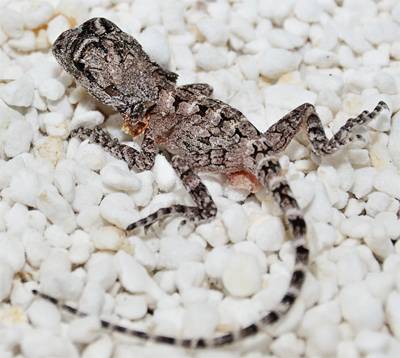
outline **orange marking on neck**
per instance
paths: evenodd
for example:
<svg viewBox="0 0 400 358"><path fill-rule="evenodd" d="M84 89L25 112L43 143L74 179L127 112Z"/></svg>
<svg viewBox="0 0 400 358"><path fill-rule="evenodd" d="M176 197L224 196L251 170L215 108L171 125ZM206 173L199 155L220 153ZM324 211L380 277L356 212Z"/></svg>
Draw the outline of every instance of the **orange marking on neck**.
<svg viewBox="0 0 400 358"><path fill-rule="evenodd" d="M148 120L146 117L142 120L139 120L132 123L132 122L131 118L127 116L123 116L123 119L122 130L133 137L137 137L138 136L144 132L148 126Z"/></svg>

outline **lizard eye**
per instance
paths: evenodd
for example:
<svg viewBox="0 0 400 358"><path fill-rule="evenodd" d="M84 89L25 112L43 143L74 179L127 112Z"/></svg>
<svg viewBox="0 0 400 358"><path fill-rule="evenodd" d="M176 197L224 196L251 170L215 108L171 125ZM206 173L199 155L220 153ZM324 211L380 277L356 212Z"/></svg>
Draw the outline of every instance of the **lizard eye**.
<svg viewBox="0 0 400 358"><path fill-rule="evenodd" d="M85 66L84 62L83 62L80 60L76 61L74 61L74 64L77 70L81 72L83 72L85 70Z"/></svg>

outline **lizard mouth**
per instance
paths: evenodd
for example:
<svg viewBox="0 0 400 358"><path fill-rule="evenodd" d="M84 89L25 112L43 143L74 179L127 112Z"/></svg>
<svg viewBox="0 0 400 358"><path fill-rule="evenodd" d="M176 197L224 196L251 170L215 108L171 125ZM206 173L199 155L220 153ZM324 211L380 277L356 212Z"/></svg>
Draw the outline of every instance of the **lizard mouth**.
<svg viewBox="0 0 400 358"><path fill-rule="evenodd" d="M76 49L81 41L80 41L78 37L78 33L77 29L71 29L66 31L65 31L59 35L54 43L52 48L52 52L55 57L59 63L63 65L63 59L68 58L68 60L72 60Z"/></svg>

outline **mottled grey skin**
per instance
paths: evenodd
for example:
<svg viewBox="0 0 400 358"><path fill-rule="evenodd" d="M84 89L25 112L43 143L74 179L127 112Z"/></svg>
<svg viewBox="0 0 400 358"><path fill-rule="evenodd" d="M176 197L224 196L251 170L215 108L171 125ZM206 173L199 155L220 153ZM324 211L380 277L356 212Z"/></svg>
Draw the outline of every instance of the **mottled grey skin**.
<svg viewBox="0 0 400 358"><path fill-rule="evenodd" d="M301 129L306 131L314 152L319 155L331 154L352 140L351 130L356 126L365 124L388 106L381 101L371 113L364 112L354 119L349 119L333 138L328 140L313 105L306 103L295 109L262 134L238 110L219 100L211 98L212 88L206 84L175 85L177 75L162 68L150 59L135 39L122 31L114 24L103 18L93 18L75 29L69 30L60 35L53 46L53 52L58 62L90 93L100 101L113 107L122 114L124 121L123 129L133 136L143 134L142 150L139 152L128 146L121 144L101 128L78 128L70 134L97 143L118 158L125 160L131 168L142 170L152 168L156 152L162 152L172 164L196 204L192 207L177 205L162 209L130 225L127 230L148 225L167 215L180 214L197 223L212 219L217 213L217 209L207 190L198 177L197 172L212 172L225 174L232 183L255 190L262 186L268 188L282 210L293 239L295 251L295 265L287 292L274 310L265 314L259 321L235 331L211 338L199 338L187 339L155 335L102 321L102 326L126 333L142 339L191 348L199 348L221 346L257 333L265 325L275 323L287 313L294 303L304 282L309 253L305 243L306 225L301 212L280 168L278 156ZM77 310L60 302L63 308L79 314ZM57 302L54 298L35 292L43 297Z"/></svg>

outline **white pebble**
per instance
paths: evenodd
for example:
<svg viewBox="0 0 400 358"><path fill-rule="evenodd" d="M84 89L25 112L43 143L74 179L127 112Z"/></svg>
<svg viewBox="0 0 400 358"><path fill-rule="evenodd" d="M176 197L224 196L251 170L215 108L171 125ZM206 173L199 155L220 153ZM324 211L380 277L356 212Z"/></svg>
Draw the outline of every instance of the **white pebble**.
<svg viewBox="0 0 400 358"><path fill-rule="evenodd" d="M85 232L81 230L76 230L71 236L72 243L69 252L69 258L72 264L79 265L83 264L89 259L90 255L93 250L93 246L89 239L89 235Z"/></svg>
<svg viewBox="0 0 400 358"><path fill-rule="evenodd" d="M72 203L73 209L78 212L84 209L85 207L99 205L103 195L103 192L101 187L95 183L89 184L78 184L75 188L75 195L74 199Z"/></svg>
<svg viewBox="0 0 400 358"><path fill-rule="evenodd" d="M225 287L231 295L238 297L247 297L257 292L261 286L261 269L259 266L258 261L254 259L253 255L241 253L233 253L227 262L226 266L223 273L222 280Z"/></svg>
<svg viewBox="0 0 400 358"><path fill-rule="evenodd" d="M400 113L396 113L393 117L391 124L391 130L389 136L388 150L395 166L399 169L400 167L400 117Z"/></svg>
<svg viewBox="0 0 400 358"><path fill-rule="evenodd" d="M191 50L187 45L180 43L176 43L172 42L171 44L172 60L171 62L175 65L177 69L186 70L194 70L196 66L195 61L193 54Z"/></svg>
<svg viewBox="0 0 400 358"><path fill-rule="evenodd" d="M153 192L153 186L154 176L152 171L149 170L138 173L135 177L140 180L140 189L130 195L137 206L142 207L146 206L152 198Z"/></svg>
<svg viewBox="0 0 400 358"><path fill-rule="evenodd" d="M341 313L339 303L337 299L328 301L311 308L305 313L304 318L301 323L300 329L299 333L307 337L313 334L313 332L325 324L332 325L338 325L341 320Z"/></svg>
<svg viewBox="0 0 400 358"><path fill-rule="evenodd" d="M92 128L101 124L104 122L104 116L101 112L92 110L80 112L81 111L76 110L72 119L70 123L70 130L77 129L75 128L81 127L85 127ZM78 105L77 109L80 106Z"/></svg>
<svg viewBox="0 0 400 358"><path fill-rule="evenodd" d="M147 269L152 270L154 269L158 261L158 259L156 255L153 251L150 244L149 246L145 241L138 237L134 237L134 238L130 240L131 243L134 248L134 256L138 261L141 264L147 268Z"/></svg>
<svg viewBox="0 0 400 358"><path fill-rule="evenodd" d="M388 18L371 18L363 22L363 33L366 39L374 45L379 45L386 42L391 43L397 40L399 38L395 35L400 32L399 25L395 22Z"/></svg>
<svg viewBox="0 0 400 358"><path fill-rule="evenodd" d="M358 333L356 337L355 342L360 351L365 354L383 352L386 348L389 342L389 335L379 332L368 330L363 330Z"/></svg>
<svg viewBox="0 0 400 358"><path fill-rule="evenodd" d="M184 337L209 337L213 336L214 330L216 329L218 322L218 312L215 306L211 304L207 303L197 303L193 304L190 304L188 308L185 310L183 318L183 333Z"/></svg>
<svg viewBox="0 0 400 358"><path fill-rule="evenodd" d="M242 206L238 205L233 205L223 212L222 216L222 220L224 224L231 242L236 243L245 240L248 226L249 224L249 220L245 211Z"/></svg>
<svg viewBox="0 0 400 358"><path fill-rule="evenodd" d="M99 284L105 290L109 290L114 284L117 278L117 274L116 267L114 263L113 256L109 254L100 252L95 252L86 263L87 275L88 281L94 282Z"/></svg>
<svg viewBox="0 0 400 358"><path fill-rule="evenodd" d="M376 173L376 169L371 167L356 169L354 173L354 182L353 186L351 190L358 199L360 199L369 194L372 190Z"/></svg>
<svg viewBox="0 0 400 358"><path fill-rule="evenodd" d="M0 262L0 300L2 300L6 299L9 295L11 291L14 272L12 268L6 261L2 260Z"/></svg>
<svg viewBox="0 0 400 358"><path fill-rule="evenodd" d="M34 93L34 85L32 80L29 76L25 75L14 81L8 83L2 87L1 86L0 96L6 103L12 106L28 107L32 104Z"/></svg>
<svg viewBox="0 0 400 358"><path fill-rule="evenodd" d="M301 339L297 338L295 334L291 333L285 333L276 338L271 344L271 350L276 356L281 358L290 357L297 357L303 355L305 347L304 343Z"/></svg>
<svg viewBox="0 0 400 358"><path fill-rule="evenodd" d="M367 275L365 280L369 290L374 296L383 301L384 301L392 290L394 283L393 277L390 273L384 272L369 272Z"/></svg>
<svg viewBox="0 0 400 358"><path fill-rule="evenodd" d="M144 26L159 24L161 19L160 4L155 0L139 0L134 2L131 6L132 6L132 12L135 16L142 24Z"/></svg>
<svg viewBox="0 0 400 358"><path fill-rule="evenodd" d="M47 228L44 233L44 236L50 245L54 247L64 248L68 248L71 246L72 242L71 238L64 232L62 228L56 225L52 225L48 227Z"/></svg>
<svg viewBox="0 0 400 358"><path fill-rule="evenodd" d="M133 257L122 251L119 251L114 258L117 269L118 277L121 284L128 292L133 293L148 293L151 297L155 298L159 298L164 295L161 289L157 285L154 281L149 275L143 266L138 263Z"/></svg>
<svg viewBox="0 0 400 358"><path fill-rule="evenodd" d="M259 11L261 16L269 18L278 22L282 21L285 18L289 15L291 10L293 6L293 1L289 0L280 1L279 3L273 0L264 0L259 3Z"/></svg>
<svg viewBox="0 0 400 358"><path fill-rule="evenodd" d="M388 66L389 64L389 49L387 48L385 49L371 50L364 53L362 59L364 65L366 66L379 67Z"/></svg>
<svg viewBox="0 0 400 358"><path fill-rule="evenodd" d="M94 315L99 316L104 306L105 302L105 292L103 288L96 282L88 281L83 289L79 299L79 307L78 305L79 310L86 313L90 315Z"/></svg>
<svg viewBox="0 0 400 358"><path fill-rule="evenodd" d="M179 237L165 237L160 241L159 260L159 264L167 268L171 269L175 269L179 267L183 262L190 261L201 261L205 254L205 250L203 246L199 243L194 241L190 241Z"/></svg>
<svg viewBox="0 0 400 358"><path fill-rule="evenodd" d="M105 224L106 223L104 219L102 217L100 213L100 208L97 206L85 206L80 212L77 217L77 224L83 229L88 232L89 232L95 228L96 228Z"/></svg>
<svg viewBox="0 0 400 358"><path fill-rule="evenodd" d="M54 44L55 41L58 36L63 32L69 29L70 25L67 18L63 15L59 15L54 18L48 23L47 32L48 38L50 42L50 44Z"/></svg>
<svg viewBox="0 0 400 358"><path fill-rule="evenodd" d="M199 234L213 247L224 245L228 242L228 238L225 227L220 219L216 219L212 221L198 226L197 225L196 232Z"/></svg>
<svg viewBox="0 0 400 358"><path fill-rule="evenodd" d="M260 73L264 76L271 79L277 79L283 75L297 69L301 61L301 57L298 53L292 52L282 49L271 48L266 50L259 56L258 63Z"/></svg>
<svg viewBox="0 0 400 358"><path fill-rule="evenodd" d="M76 228L76 222L74 213L70 205L58 192L55 187L51 186L46 186L39 194L37 198L37 208L47 217L50 222L63 228L67 234L71 232Z"/></svg>
<svg viewBox="0 0 400 358"><path fill-rule="evenodd" d="M111 193L104 197L104 198L100 204L100 212L102 217L109 222L124 230L125 230L128 225L138 220L139 216L134 204L131 198L127 194L121 193Z"/></svg>
<svg viewBox="0 0 400 358"><path fill-rule="evenodd" d="M103 335L103 336L94 342L85 347L85 348L82 353L82 358L110 358L113 353L113 344L111 338L107 335Z"/></svg>
<svg viewBox="0 0 400 358"><path fill-rule="evenodd" d="M370 194L369 193L368 197L366 205L365 204L366 213L370 216L374 217L380 212L386 211L391 203L392 200L391 200L390 196L384 193L378 192L374 192Z"/></svg>
<svg viewBox="0 0 400 358"><path fill-rule="evenodd" d="M268 42L274 47L280 48L288 50L292 50L299 47L304 44L305 40L304 38L294 34L282 29L271 29L267 35Z"/></svg>
<svg viewBox="0 0 400 358"><path fill-rule="evenodd" d="M230 32L237 36L242 40L246 42L248 42L254 39L255 37L255 32L251 22L241 16L237 16L236 14L232 14L230 21Z"/></svg>
<svg viewBox="0 0 400 358"><path fill-rule="evenodd" d="M117 294L115 302L115 312L119 315L127 319L132 320L139 319L143 317L147 312L147 304L144 296L140 295Z"/></svg>
<svg viewBox="0 0 400 358"><path fill-rule="evenodd" d="M100 322L98 318L94 316L85 317L76 319L69 323L68 332L70 337L73 342L86 344L91 342L96 339L99 335L101 331L101 327Z"/></svg>
<svg viewBox="0 0 400 358"><path fill-rule="evenodd" d="M311 201L313 200L314 194L314 186L311 182L304 179L297 179L299 180L294 180L290 182L290 186L298 203L301 209L302 208L306 208Z"/></svg>
<svg viewBox="0 0 400 358"><path fill-rule="evenodd" d="M365 208L365 203L356 199L352 198L351 197L348 202L344 213L346 217L356 216L361 214L361 213Z"/></svg>
<svg viewBox="0 0 400 358"><path fill-rule="evenodd" d="M18 51L23 52L29 52L34 50L35 48L35 36L33 32L31 31L24 31L21 37L13 39L11 39L8 43L12 48Z"/></svg>
<svg viewBox="0 0 400 358"><path fill-rule="evenodd" d="M125 232L120 229L113 226L103 226L91 232L91 239L93 243L95 248L99 250L106 250L117 251L122 245L125 238Z"/></svg>
<svg viewBox="0 0 400 358"><path fill-rule="evenodd" d="M385 170L378 171L374 181L374 187L378 190L386 193L396 198L396 199L400 199L400 177L394 170L388 169L383 169Z"/></svg>
<svg viewBox="0 0 400 358"><path fill-rule="evenodd" d="M383 212L378 213L375 218L377 226L384 228L387 236L389 238L392 240L396 240L399 238L400 234L400 222L398 217L396 213L395 212L381 211Z"/></svg>
<svg viewBox="0 0 400 358"><path fill-rule="evenodd" d="M27 207L18 203L15 203L10 210L6 213L4 218L6 226L9 232L17 233L21 232L25 229L28 224L29 220Z"/></svg>
<svg viewBox="0 0 400 358"><path fill-rule="evenodd" d="M329 356L336 353L337 346L339 342L340 338L340 334L339 329L337 325L328 324L324 323L312 332L307 341L308 347L306 347L316 354L323 356Z"/></svg>
<svg viewBox="0 0 400 358"><path fill-rule="evenodd" d="M60 326L61 317L59 309L53 304L45 300L41 299L38 299L33 302L29 308L27 313L32 324L37 327L47 329L55 331L59 330Z"/></svg>
<svg viewBox="0 0 400 358"><path fill-rule="evenodd" d="M313 246L319 251L321 251L326 248L331 248L337 240L338 236L336 229L332 225L325 223L319 223L317 222L312 225L312 231L315 242L313 242Z"/></svg>
<svg viewBox="0 0 400 358"><path fill-rule="evenodd" d="M356 255L345 255L340 258L337 264L337 274L338 284L343 286L351 284L355 282L358 282L362 280L367 272L367 268L364 262Z"/></svg>
<svg viewBox="0 0 400 358"><path fill-rule="evenodd" d="M208 252L205 261L205 269L208 276L212 278L221 278L224 270L229 259L230 253L230 249L224 246L214 248Z"/></svg>
<svg viewBox="0 0 400 358"><path fill-rule="evenodd" d="M100 172L101 178L104 184L112 188L117 190L128 191L136 191L140 189L141 183L140 181L133 172L127 170L121 166L111 163L106 165L102 168Z"/></svg>
<svg viewBox="0 0 400 358"><path fill-rule="evenodd" d="M175 33L179 33L183 31L185 26L184 24L183 9L183 4L175 2L174 0L166 0L161 3L161 16L162 22L168 32Z"/></svg>
<svg viewBox="0 0 400 358"><path fill-rule="evenodd" d="M337 62L337 58L335 54L331 51L316 48L312 48L304 54L304 62L307 64L314 65L321 68L328 68L333 66Z"/></svg>
<svg viewBox="0 0 400 358"><path fill-rule="evenodd" d="M293 109L298 106L305 103L315 103L317 96L314 92L308 91L301 87L297 85L291 84L283 84L279 83L266 87L263 91L266 106L273 105L280 107L284 109Z"/></svg>
<svg viewBox="0 0 400 358"><path fill-rule="evenodd" d="M387 318L391 332L393 332L396 338L399 339L400 337L400 294L394 291L392 292L391 292L387 300L386 305L386 312Z"/></svg>
<svg viewBox="0 0 400 358"><path fill-rule="evenodd" d="M33 137L33 132L31 124L29 122L20 120L12 121L6 131L6 137L4 145L4 151L8 157L14 157L19 154L29 151Z"/></svg>
<svg viewBox="0 0 400 358"><path fill-rule="evenodd" d="M323 10L320 4L317 0L299 0L295 2L294 11L295 14L298 19L307 22L315 22L319 21L321 16L323 12Z"/></svg>
<svg viewBox="0 0 400 358"><path fill-rule="evenodd" d="M343 234L353 238L357 238L361 239L368 235L372 229L373 221L369 216L353 216L349 218L343 220L341 224L340 229Z"/></svg>
<svg viewBox="0 0 400 358"><path fill-rule="evenodd" d="M71 358L76 358L79 356L77 350L67 338L63 338L55 334L48 330L33 330L27 334L24 334L21 340L21 352L24 356L28 356L32 358L44 358L48 357Z"/></svg>
<svg viewBox="0 0 400 358"><path fill-rule="evenodd" d="M378 330L382 327L384 320L384 315L381 301L372 296L369 292L365 283L361 282L346 286L342 289L339 295L339 300L343 316L352 326L355 330L366 329Z"/></svg>
<svg viewBox="0 0 400 358"><path fill-rule="evenodd" d="M58 136L63 137L67 136L68 132L68 125L65 120L65 116L61 113L55 112L46 112L48 113L44 113L39 117L43 122L45 126L47 134L51 136Z"/></svg>
<svg viewBox="0 0 400 358"><path fill-rule="evenodd" d="M24 248L20 241L10 238L12 237L6 238L5 237L0 240L0 260L3 260L8 263L15 272L21 271L25 263Z"/></svg>
<svg viewBox="0 0 400 358"><path fill-rule="evenodd" d="M154 278L158 285L167 293L171 294L171 293L175 292L176 288L175 283L175 271L158 271L154 276Z"/></svg>
<svg viewBox="0 0 400 358"><path fill-rule="evenodd" d="M103 149L98 145L86 142L82 142L79 146L78 150L74 159L84 167L94 170L98 170L102 169L105 164L105 153Z"/></svg>
<svg viewBox="0 0 400 358"><path fill-rule="evenodd" d="M228 30L225 24L220 21L210 17L202 17L196 24L197 27L201 34L206 38L208 42L214 45L224 45L228 39Z"/></svg>
<svg viewBox="0 0 400 358"><path fill-rule="evenodd" d="M205 275L205 269L203 263L196 262L192 262L188 261L181 264L178 268L175 275L176 285L181 293L188 289L192 287L199 287L202 283L204 279Z"/></svg>
<svg viewBox="0 0 400 358"><path fill-rule="evenodd" d="M173 169L164 156L160 155L156 155L155 161L152 171L153 169L154 178L158 186L161 191L167 192L172 190L176 182L177 177Z"/></svg>
<svg viewBox="0 0 400 358"><path fill-rule="evenodd" d="M53 101L59 100L64 94L65 92L65 88L62 84L62 83L55 79L50 78L42 82L39 86L39 92L41 96Z"/></svg>
<svg viewBox="0 0 400 358"><path fill-rule="evenodd" d="M141 32L140 37L140 42L145 52L149 55L151 59L162 65L167 66L169 62L170 56L170 52L168 42L166 36L156 29L158 28L148 27Z"/></svg>
<svg viewBox="0 0 400 358"><path fill-rule="evenodd" d="M23 18L20 13L3 6L2 10L0 14L0 26L4 32L6 34L10 37L14 38L18 38L22 35L23 27Z"/></svg>
<svg viewBox="0 0 400 358"><path fill-rule="evenodd" d="M379 71L374 77L374 81L375 85L380 92L382 93L394 95L397 94L398 90L396 82L393 76L385 72Z"/></svg>
<svg viewBox="0 0 400 358"><path fill-rule="evenodd" d="M195 57L198 67L206 71L211 71L220 69L226 66L227 62L227 54L225 49L221 47L216 47L206 43L200 44L196 47Z"/></svg>
<svg viewBox="0 0 400 358"><path fill-rule="evenodd" d="M265 251L276 251L280 249L282 245L285 235L284 227L280 219L277 217L269 215L265 215L256 219L251 222L248 231L247 239L256 243L259 248Z"/></svg>
<svg viewBox="0 0 400 358"><path fill-rule="evenodd" d="M54 13L54 9L52 5L48 3L44 2L32 2L31 6L27 12L24 17L24 24L26 28L31 29L35 29L48 22Z"/></svg>
<svg viewBox="0 0 400 358"><path fill-rule="evenodd" d="M42 262L48 255L50 250L50 246L47 242L43 240L42 235L37 232L27 230L23 237L23 241L27 260L32 267L38 268Z"/></svg>

